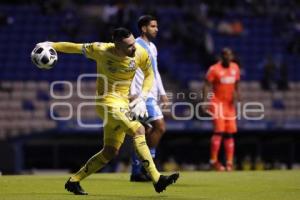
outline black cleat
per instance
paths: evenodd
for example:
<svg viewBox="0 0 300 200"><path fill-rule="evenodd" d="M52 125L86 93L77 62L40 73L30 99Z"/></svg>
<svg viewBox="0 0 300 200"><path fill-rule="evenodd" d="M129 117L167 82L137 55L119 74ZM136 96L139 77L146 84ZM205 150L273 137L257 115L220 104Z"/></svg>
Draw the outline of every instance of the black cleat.
<svg viewBox="0 0 300 200"><path fill-rule="evenodd" d="M150 177L149 177L146 175L141 173L139 174L131 174L130 179L131 182L147 182L151 181Z"/></svg>
<svg viewBox="0 0 300 200"><path fill-rule="evenodd" d="M65 189L69 191L70 192L74 193L76 195L88 195L88 193L84 191L82 187L80 186L79 182L71 182L70 179L66 182L65 187Z"/></svg>
<svg viewBox="0 0 300 200"><path fill-rule="evenodd" d="M159 193L166 189L166 187L176 182L179 177L179 173L175 173L169 176L167 176L161 175L157 183L155 184L154 185L155 191Z"/></svg>

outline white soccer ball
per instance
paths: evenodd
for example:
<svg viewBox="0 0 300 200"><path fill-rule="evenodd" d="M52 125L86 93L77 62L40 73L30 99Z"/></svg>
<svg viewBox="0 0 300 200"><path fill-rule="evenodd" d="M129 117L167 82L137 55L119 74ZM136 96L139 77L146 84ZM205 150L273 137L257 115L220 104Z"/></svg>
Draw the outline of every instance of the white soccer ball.
<svg viewBox="0 0 300 200"><path fill-rule="evenodd" d="M49 43L45 42L43 43L41 43L37 44L31 53L31 59L34 64L39 68L44 69L51 69L56 63L58 59L57 53L55 50Z"/></svg>

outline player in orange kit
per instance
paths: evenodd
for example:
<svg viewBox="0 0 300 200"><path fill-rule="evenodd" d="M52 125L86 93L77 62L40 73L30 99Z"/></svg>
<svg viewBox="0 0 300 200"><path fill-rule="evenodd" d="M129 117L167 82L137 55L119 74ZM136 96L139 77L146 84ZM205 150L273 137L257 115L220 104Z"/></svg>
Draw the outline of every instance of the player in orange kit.
<svg viewBox="0 0 300 200"><path fill-rule="evenodd" d="M212 115L213 119L214 128L214 132L211 138L210 159L210 163L213 168L218 171L232 171L233 167L234 149L234 135L237 131L236 117L235 102L240 100L239 89L240 72L239 67L236 63L233 62L233 54L232 50L228 48L224 48L221 53L221 60L215 64L210 67L207 73L203 90L203 96L205 101L210 101L209 106L203 106L204 111ZM226 158L226 169L218 160L218 155L222 139L224 143ZM207 99L209 89L211 86L214 94L211 100Z"/></svg>

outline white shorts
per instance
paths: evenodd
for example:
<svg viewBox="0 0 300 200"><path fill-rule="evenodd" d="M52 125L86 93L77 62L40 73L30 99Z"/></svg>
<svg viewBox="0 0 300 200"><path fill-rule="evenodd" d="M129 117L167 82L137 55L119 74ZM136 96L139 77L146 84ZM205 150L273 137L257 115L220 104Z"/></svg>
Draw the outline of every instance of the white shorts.
<svg viewBox="0 0 300 200"><path fill-rule="evenodd" d="M146 121L144 122L149 123L156 120L164 118L163 117L163 115L161 110L158 104L157 105L157 101L153 98L148 98L146 101L146 106L148 114L148 117Z"/></svg>

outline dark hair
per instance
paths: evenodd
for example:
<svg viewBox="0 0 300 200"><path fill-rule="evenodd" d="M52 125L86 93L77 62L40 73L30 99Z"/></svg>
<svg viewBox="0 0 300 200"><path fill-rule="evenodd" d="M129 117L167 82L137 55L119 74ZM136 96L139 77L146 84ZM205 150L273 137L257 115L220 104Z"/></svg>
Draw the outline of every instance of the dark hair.
<svg viewBox="0 0 300 200"><path fill-rule="evenodd" d="M227 51L231 51L232 53L232 49L229 47L225 47L221 49L221 54L225 54Z"/></svg>
<svg viewBox="0 0 300 200"><path fill-rule="evenodd" d="M145 26L149 25L151 21L156 20L156 18L150 15L145 15L141 16L138 20L138 27L141 32L143 26Z"/></svg>
<svg viewBox="0 0 300 200"><path fill-rule="evenodd" d="M117 42L121 41L126 38L127 38L132 34L128 29L121 27L119 28L117 28L113 30L112 37L113 42Z"/></svg>

